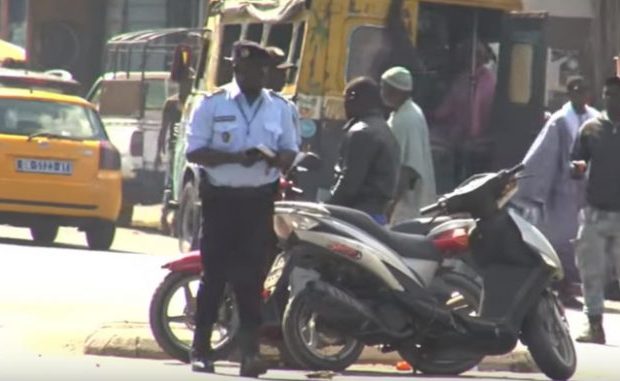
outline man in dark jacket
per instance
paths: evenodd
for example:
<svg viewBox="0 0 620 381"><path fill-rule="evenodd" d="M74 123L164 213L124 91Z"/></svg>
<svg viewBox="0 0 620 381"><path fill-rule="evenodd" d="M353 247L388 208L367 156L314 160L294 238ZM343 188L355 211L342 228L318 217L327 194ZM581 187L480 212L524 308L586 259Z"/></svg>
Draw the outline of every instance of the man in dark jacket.
<svg viewBox="0 0 620 381"><path fill-rule="evenodd" d="M362 77L352 80L347 86L345 92L345 111L348 121L344 126L345 136L340 149L340 158L336 168L337 180L331 192L332 196L328 203L354 208L366 212L376 221L381 224L387 224L386 212L389 204L393 199L395 195L400 167L400 153L398 144L383 116L381 95L379 87L375 81L366 77Z"/></svg>

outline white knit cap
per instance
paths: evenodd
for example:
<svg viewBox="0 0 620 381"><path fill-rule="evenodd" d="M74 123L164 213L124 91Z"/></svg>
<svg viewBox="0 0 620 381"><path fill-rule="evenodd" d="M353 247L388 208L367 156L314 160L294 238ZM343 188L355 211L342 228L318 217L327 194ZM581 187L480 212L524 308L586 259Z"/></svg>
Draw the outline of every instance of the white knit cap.
<svg viewBox="0 0 620 381"><path fill-rule="evenodd" d="M381 77L382 81L399 90L410 92L413 88L413 82L412 77L410 73L406 68L402 67L392 67L385 72Z"/></svg>

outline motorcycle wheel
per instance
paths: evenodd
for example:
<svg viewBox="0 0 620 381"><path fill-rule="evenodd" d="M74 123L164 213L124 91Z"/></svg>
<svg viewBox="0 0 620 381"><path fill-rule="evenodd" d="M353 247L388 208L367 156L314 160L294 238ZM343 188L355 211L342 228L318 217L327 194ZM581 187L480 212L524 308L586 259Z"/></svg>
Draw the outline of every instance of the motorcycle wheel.
<svg viewBox="0 0 620 381"><path fill-rule="evenodd" d="M194 325L194 315L196 307L196 296L200 279L199 274L181 273L169 273L156 290L152 298L149 313L150 326L155 339L164 352L176 359L183 362L189 362L189 353L193 337ZM223 302L220 308L218 322L214 327L211 345L216 354L216 358L221 359L226 358L235 347L236 332L238 331L239 324L234 297L231 289L227 287Z"/></svg>
<svg viewBox="0 0 620 381"><path fill-rule="evenodd" d="M571 378L576 369L577 357L573 341L570 335L568 324L564 311L556 297L553 293L546 293L541 299L532 314L526 319L523 329L523 339L539 369L548 377L555 380L565 380Z"/></svg>
<svg viewBox="0 0 620 381"><path fill-rule="evenodd" d="M338 335L321 329L317 321L317 314L312 312L307 302L307 293L302 291L292 298L287 305L284 313L282 326L284 343L290 357L297 363L307 369L318 370L342 371L357 361L364 348L364 344L355 339ZM333 351L334 347L339 348Z"/></svg>
<svg viewBox="0 0 620 381"><path fill-rule="evenodd" d="M481 295L481 285L471 278L458 273L446 272L440 276L441 285L434 289L432 285L430 290L438 296L447 294L451 297L440 299L445 305L457 313L461 313L467 315L475 315L479 310ZM473 368L482 361L483 357L476 355L469 358L464 358L454 359L442 357L440 352L434 352L430 350L425 350L424 346L419 347L412 347L400 348L398 352L402 358L410 364L415 370L428 375L457 375L465 372Z"/></svg>

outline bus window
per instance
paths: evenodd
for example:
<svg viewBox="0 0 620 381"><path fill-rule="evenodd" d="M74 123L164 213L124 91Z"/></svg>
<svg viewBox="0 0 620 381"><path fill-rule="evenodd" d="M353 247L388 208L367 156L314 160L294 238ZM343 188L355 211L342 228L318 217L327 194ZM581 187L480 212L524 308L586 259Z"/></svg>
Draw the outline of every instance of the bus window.
<svg viewBox="0 0 620 381"><path fill-rule="evenodd" d="M288 52L290 47L293 31L293 24L289 23L284 24L275 24L271 26L267 40L267 46L276 46L283 50L284 52Z"/></svg>
<svg viewBox="0 0 620 381"><path fill-rule="evenodd" d="M385 56L388 45L388 40L385 32L385 28L378 26L360 26L352 30L349 41L349 48L348 61L346 67L346 82L360 76L368 76L376 78L381 74L376 71L381 70L377 66L377 58Z"/></svg>
<svg viewBox="0 0 620 381"><path fill-rule="evenodd" d="M225 58L230 57L232 53L232 47L235 42L241 39L245 39L260 43L266 46L276 46L282 49L287 56L287 62L292 62L298 66L290 69L289 70L287 83L294 83L297 77L300 56L301 56L305 31L305 22L289 23L276 24L265 26L259 23L243 24L229 24L224 26L220 43L220 53L216 83L217 87L232 81L233 74L231 62Z"/></svg>
<svg viewBox="0 0 620 381"><path fill-rule="evenodd" d="M243 39L253 41L258 43L262 43L261 42L263 35L263 24L261 23L252 23L248 25L248 26L243 37Z"/></svg>
<svg viewBox="0 0 620 381"><path fill-rule="evenodd" d="M512 47L511 56L510 78L509 85L509 100L514 103L521 104L528 104L531 98L532 82L532 71L534 50L532 45L520 43L521 44L516 44Z"/></svg>
<svg viewBox="0 0 620 381"><path fill-rule="evenodd" d="M295 24L291 38L291 47L289 51L289 62L295 63L296 67L289 69L287 83L292 83L296 82L299 69L301 55L305 33L305 22L301 22Z"/></svg>
<svg viewBox="0 0 620 381"><path fill-rule="evenodd" d="M239 40L241 35L241 25L235 24L224 25L220 44L220 52L218 62L218 69L216 81L218 87L231 81L233 73L231 62L224 58L232 56L232 46L234 42Z"/></svg>

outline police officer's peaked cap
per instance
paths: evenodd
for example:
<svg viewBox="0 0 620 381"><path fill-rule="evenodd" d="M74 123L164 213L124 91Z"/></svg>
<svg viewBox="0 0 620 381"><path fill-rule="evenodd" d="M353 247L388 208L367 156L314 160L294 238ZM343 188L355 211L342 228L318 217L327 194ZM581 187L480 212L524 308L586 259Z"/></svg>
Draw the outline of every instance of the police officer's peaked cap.
<svg viewBox="0 0 620 381"><path fill-rule="evenodd" d="M589 85L585 79L581 76L573 76L568 79L567 86L567 90L570 91L577 91L584 90L589 88Z"/></svg>
<svg viewBox="0 0 620 381"><path fill-rule="evenodd" d="M270 56L266 49L256 42L244 40L240 40L233 44L232 55L231 60L234 62L239 62L248 60L265 63L266 65L270 63Z"/></svg>

